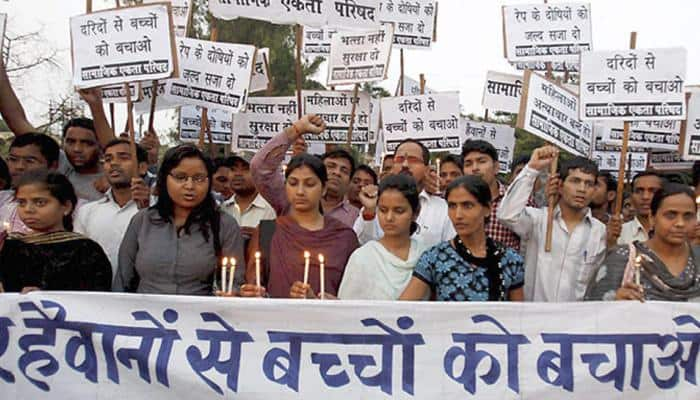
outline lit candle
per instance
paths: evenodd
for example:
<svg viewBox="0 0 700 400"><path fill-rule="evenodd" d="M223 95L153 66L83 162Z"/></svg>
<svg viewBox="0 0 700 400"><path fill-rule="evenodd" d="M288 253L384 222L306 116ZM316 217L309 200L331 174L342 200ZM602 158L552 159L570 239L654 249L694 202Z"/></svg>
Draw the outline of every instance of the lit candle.
<svg viewBox="0 0 700 400"><path fill-rule="evenodd" d="M258 250L255 254L256 280L256 286L259 287L261 286L261 279L260 262L261 254Z"/></svg>
<svg viewBox="0 0 700 400"><path fill-rule="evenodd" d="M309 268L310 262L310 254L308 251L304 251L305 266L304 269L304 278L303 282L306 286L308 283Z"/></svg>
<svg viewBox="0 0 700 400"><path fill-rule="evenodd" d="M700 196L698 196L696 197L696 201L697 217L699 221L700 219Z"/></svg>
<svg viewBox="0 0 700 400"><path fill-rule="evenodd" d="M283 165L282 167L283 173L283 175L286 175L287 165Z"/></svg>
<svg viewBox="0 0 700 400"><path fill-rule="evenodd" d="M319 258L320 268L320 296L321 300L324 300L325 296L325 259L323 255L319 253L318 260Z"/></svg>
<svg viewBox="0 0 700 400"><path fill-rule="evenodd" d="M227 291L229 295L233 293L233 287L235 275L236 263L236 259L232 257L230 260L231 267L230 268L230 273Z"/></svg>
<svg viewBox="0 0 700 400"><path fill-rule="evenodd" d="M9 233L10 229L10 223L6 221L3 221L3 230L7 233Z"/></svg>
<svg viewBox="0 0 700 400"><path fill-rule="evenodd" d="M438 191L440 191L440 165L441 161L440 158L436 158L437 181Z"/></svg>
<svg viewBox="0 0 700 400"><path fill-rule="evenodd" d="M227 283L226 275L228 262L228 258L227 257L223 257L222 261L221 274L221 285L220 290L221 292L225 292L226 288L226 281Z"/></svg>
<svg viewBox="0 0 700 400"><path fill-rule="evenodd" d="M635 283L637 286L641 286L641 267L642 257L638 255L635 259L635 268L634 275Z"/></svg>

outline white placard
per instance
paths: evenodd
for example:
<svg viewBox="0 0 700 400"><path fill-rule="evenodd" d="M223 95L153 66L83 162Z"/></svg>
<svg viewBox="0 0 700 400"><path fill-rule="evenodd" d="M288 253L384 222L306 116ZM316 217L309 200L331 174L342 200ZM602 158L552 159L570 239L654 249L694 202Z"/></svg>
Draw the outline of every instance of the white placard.
<svg viewBox="0 0 700 400"><path fill-rule="evenodd" d="M175 35L178 37L185 37L191 20L192 4L192 0L143 0L142 3L147 4L162 3L167 2L171 3ZM127 7L129 2L122 0L122 5Z"/></svg>
<svg viewBox="0 0 700 400"><path fill-rule="evenodd" d="M685 160L700 160L700 92L696 91L688 93L688 117L685 125L684 140L684 146L682 150L682 158Z"/></svg>
<svg viewBox="0 0 700 400"><path fill-rule="evenodd" d="M520 108L520 102L522 95L522 83L523 77L518 75L505 74L492 71L488 71L482 99L482 106L486 109L494 111L499 111L517 114Z"/></svg>
<svg viewBox="0 0 700 400"><path fill-rule="evenodd" d="M232 133L232 118L233 114L227 111L223 110L208 108L207 113L208 126L212 136L212 142L218 144L230 144ZM199 106L193 106L189 105L180 107L180 139L184 142L198 142L201 128L201 119L203 109ZM209 143L208 133L205 132L204 137L205 143Z"/></svg>
<svg viewBox="0 0 700 400"><path fill-rule="evenodd" d="M341 29L375 29L379 27L378 0L254 0L209 0L209 10L214 17L226 20L230 20L242 17L266 21L278 24L299 24L317 28L329 27Z"/></svg>
<svg viewBox="0 0 700 400"><path fill-rule="evenodd" d="M526 62L510 62L511 65L518 70L524 70L528 69L542 72L548 70L546 62L542 61L530 61ZM579 72L579 60L575 60L571 62L551 62L552 70L554 72Z"/></svg>
<svg viewBox="0 0 700 400"><path fill-rule="evenodd" d="M591 21L590 4L586 3L558 3L556 4L538 4L503 6L503 16L505 47L505 56L510 62L529 61L541 61L576 62L580 53L592 49Z"/></svg>
<svg viewBox="0 0 700 400"><path fill-rule="evenodd" d="M619 172L620 159L621 153L618 151L603 151L593 150L591 159L596 162L600 171ZM633 152L627 152L629 158L631 155L631 165L629 165L629 159L625 161L626 168L625 171L631 171L634 173L645 171L647 166L647 153Z"/></svg>
<svg viewBox="0 0 700 400"><path fill-rule="evenodd" d="M568 400L617 399L697 399L697 353L700 305L693 302L632 301L559 303L473 302L330 301L278 299L274 300L190 296L38 291L27 294L0 294L0 390L6 399L144 399L153 400L234 398L287 400L292 399L564 399Z"/></svg>
<svg viewBox="0 0 700 400"><path fill-rule="evenodd" d="M233 149L237 151L255 151L261 148L273 137L292 124L297 118L297 99L294 95L286 97L250 97L246 106L246 111L234 115L233 122Z"/></svg>
<svg viewBox="0 0 700 400"><path fill-rule="evenodd" d="M181 77L168 83L164 97L171 102L178 102L210 108L224 109L234 113L238 112L244 108L248 93L256 50L254 46L248 45L214 42L180 37L177 41L178 55L181 71Z"/></svg>
<svg viewBox="0 0 700 400"><path fill-rule="evenodd" d="M492 144L496 149L498 153L499 169L499 173L509 173L511 164L514 156L515 142L515 129L510 126L502 124L495 124L473 121L465 118L461 118L462 144L466 141L471 140L484 140Z"/></svg>
<svg viewBox="0 0 700 400"><path fill-rule="evenodd" d="M404 96L416 96L421 94L420 86L420 82L407 76L404 76ZM396 90L394 96L401 96L400 90L401 86L401 78L399 77ZM430 94L435 93L435 91L426 86L424 89L424 94Z"/></svg>
<svg viewBox="0 0 700 400"><path fill-rule="evenodd" d="M379 98L370 98L370 108L369 133L369 143L377 143L377 139L381 128L381 102Z"/></svg>
<svg viewBox="0 0 700 400"><path fill-rule="evenodd" d="M8 47L8 52L5 51L5 44L4 40L6 31L7 21L7 14L3 13L0 13L0 56L2 59L4 65L7 65L7 58L6 53L9 57L9 44Z"/></svg>
<svg viewBox="0 0 700 400"><path fill-rule="evenodd" d="M394 152L397 145L405 139L411 138L421 141L431 152L448 151L460 148L461 144L461 135L459 119L460 113L459 92L444 92L418 96L390 97L381 99L382 119L382 128L385 140L385 149L389 152Z"/></svg>
<svg viewBox="0 0 700 400"><path fill-rule="evenodd" d="M339 32L333 37L328 65L328 86L380 81L386 79L392 46L393 34L393 27L389 25L383 25L379 30L364 32L355 32L347 31Z"/></svg>
<svg viewBox="0 0 700 400"><path fill-rule="evenodd" d="M102 99L104 103L127 103L126 92L124 83L119 85L101 87ZM140 86L138 83L130 83L129 86L129 90L131 97L132 102L136 102L140 101L142 96Z"/></svg>
<svg viewBox="0 0 700 400"><path fill-rule="evenodd" d="M268 48L257 49L255 60L255 64L253 69L249 91L252 93L267 90L270 84L269 69L270 52Z"/></svg>
<svg viewBox="0 0 700 400"><path fill-rule="evenodd" d="M150 113L150 108L153 90L153 82L147 82L149 81L140 83L140 89L142 96L141 101L134 102L134 113L138 115L139 114ZM164 97L169 80L159 80L157 88L156 111L172 109L176 108L182 104L178 102L172 102Z"/></svg>
<svg viewBox="0 0 700 400"><path fill-rule="evenodd" d="M597 52L586 52L581 55L580 91L581 105L581 118L585 120L618 120L622 121L675 120L685 119L684 80L685 82L687 51L683 48L664 48Z"/></svg>
<svg viewBox="0 0 700 400"><path fill-rule="evenodd" d="M593 129L592 124L578 120L579 110L579 104L578 97L555 83L531 71L526 71L524 78L525 85L523 97L521 104L521 111L518 115L517 126L573 154L589 158L593 140Z"/></svg>
<svg viewBox="0 0 700 400"><path fill-rule="evenodd" d="M681 158L681 154L677 151L672 151L668 152L656 152L650 153L649 164L650 169L661 171L667 171L690 170L693 166L693 161L686 161Z"/></svg>
<svg viewBox="0 0 700 400"><path fill-rule="evenodd" d="M87 88L139 81L169 78L177 72L177 60L173 43L172 21L169 3L156 5L139 6L99 12L71 17L70 22L73 74L73 84L78 88Z"/></svg>
<svg viewBox="0 0 700 400"><path fill-rule="evenodd" d="M353 91L302 91L304 114L315 114L321 116L326 123L326 129L321 135L306 136L307 142L337 143L342 144L347 143L347 133L349 129L351 118L353 95ZM352 144L364 144L369 142L370 104L370 97L368 93L359 90L352 136Z"/></svg>
<svg viewBox="0 0 700 400"><path fill-rule="evenodd" d="M400 0L382 0L380 6L380 20L385 23L394 23L394 46L400 48L427 49L431 47L433 40L434 26L436 22L437 13L436 11L437 5L435 0L414 0L410 1Z"/></svg>
<svg viewBox="0 0 700 400"><path fill-rule="evenodd" d="M329 28L320 28L304 27L303 42L303 54L308 57L322 56L325 57L330 56L331 48L331 43L332 37L339 31Z"/></svg>
<svg viewBox="0 0 700 400"><path fill-rule="evenodd" d="M658 121L636 121L630 122L629 146L648 149L663 150L677 150L679 145L681 121L660 120ZM624 125L622 122L606 123L602 142L608 145L622 146L622 141L624 129Z"/></svg>

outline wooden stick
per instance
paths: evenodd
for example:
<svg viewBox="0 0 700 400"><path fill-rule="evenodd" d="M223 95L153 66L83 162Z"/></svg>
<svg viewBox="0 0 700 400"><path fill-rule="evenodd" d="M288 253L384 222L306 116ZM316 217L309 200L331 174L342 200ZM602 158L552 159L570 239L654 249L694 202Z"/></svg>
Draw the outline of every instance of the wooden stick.
<svg viewBox="0 0 700 400"><path fill-rule="evenodd" d="M92 0L86 0L86 13L92 13L93 8L92 4Z"/></svg>
<svg viewBox="0 0 700 400"><path fill-rule="evenodd" d="M487 122L488 122L489 116L489 110L487 109L485 109L484 117L484 121Z"/></svg>
<svg viewBox="0 0 700 400"><path fill-rule="evenodd" d="M126 91L127 107L127 129L129 136L130 151L131 159L135 161L135 170L131 172L133 177L138 177L137 149L135 139L134 125L133 116L133 107L129 84L125 82L124 86Z"/></svg>
<svg viewBox="0 0 700 400"><path fill-rule="evenodd" d="M154 132L154 121L157 99L157 94L158 80L154 80L152 81L153 89L151 101L148 127L148 132Z"/></svg>
<svg viewBox="0 0 700 400"><path fill-rule="evenodd" d="M303 33L303 29L301 25L296 25L295 29L296 31L295 39L296 51L296 61L295 65L296 71L296 88L298 111L297 109L298 118L301 119L303 115L302 94L302 66L301 62L302 50Z"/></svg>
<svg viewBox="0 0 700 400"><path fill-rule="evenodd" d="M111 124L112 129L117 136L115 122L115 107L114 103L109 103L110 122Z"/></svg>
<svg viewBox="0 0 700 400"><path fill-rule="evenodd" d="M554 211L556 204L556 196L552 195L549 199L547 221L547 226L545 242L545 252L551 252L552 246L553 223L554 215ZM551 176L557 173L558 165L558 157L551 162L550 168L550 176Z"/></svg>
<svg viewBox="0 0 700 400"><path fill-rule="evenodd" d="M270 97L273 93L273 86L272 77L270 73L269 62L267 58L267 55L263 53L264 66L265 68L266 74L268 78L268 84L266 90L266 96Z"/></svg>
<svg viewBox="0 0 700 400"><path fill-rule="evenodd" d="M356 83L354 87L352 101L352 105L350 118L349 127L347 135L347 147L350 149L352 145L352 137L356 115L357 104L359 101L358 95L360 84Z"/></svg>
<svg viewBox="0 0 700 400"><path fill-rule="evenodd" d="M624 179L626 166L624 161L627 157L630 128L630 123L626 121L624 124L621 153L620 154L620 163L618 173L618 182L614 214L616 216L620 216L622 209L623 194L624 188ZM637 32L631 32L630 39L630 49L636 49Z"/></svg>
<svg viewBox="0 0 700 400"><path fill-rule="evenodd" d="M201 118L200 123L200 130L197 146L201 151L204 147L204 139L208 124L208 109L206 108L202 108Z"/></svg>
<svg viewBox="0 0 700 400"><path fill-rule="evenodd" d="M399 94L400 96L404 96L405 75L404 68L404 51L402 47L400 50L400 83Z"/></svg>
<svg viewBox="0 0 700 400"><path fill-rule="evenodd" d="M420 84L420 94L423 95L425 94L426 81L425 76L422 72L419 76Z"/></svg>

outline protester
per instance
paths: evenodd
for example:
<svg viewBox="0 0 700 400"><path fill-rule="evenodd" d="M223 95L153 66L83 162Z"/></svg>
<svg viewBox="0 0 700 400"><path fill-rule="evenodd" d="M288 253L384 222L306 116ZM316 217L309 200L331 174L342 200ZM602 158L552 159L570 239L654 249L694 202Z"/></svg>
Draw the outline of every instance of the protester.
<svg viewBox="0 0 700 400"><path fill-rule="evenodd" d="M449 154L440 158L440 171L438 171L440 179L439 178L440 193L444 193L447 187L451 182L460 177L463 176L463 162L459 156L453 154Z"/></svg>
<svg viewBox="0 0 700 400"><path fill-rule="evenodd" d="M666 183L655 193L650 206L650 224L654 233L648 241L638 241L617 247L608 255L600 269L596 280L589 288L586 295L586 300L630 300L687 301L700 301L700 247L689 245L689 240L693 237L697 221L697 207L693 190L684 185L675 183ZM636 270L639 266L638 276Z"/></svg>
<svg viewBox="0 0 700 400"><path fill-rule="evenodd" d="M212 189L213 187L214 196L218 203L220 204L230 199L233 195L233 191L231 187L231 179L233 159L231 158L218 157L214 159L214 164L215 172L213 176Z"/></svg>
<svg viewBox="0 0 700 400"><path fill-rule="evenodd" d="M502 200L497 213L499 220L519 235L529 237L526 252L525 301L562 302L582 300L589 280L602 261L606 250L606 236L605 225L593 218L589 206L597 180L598 170L594 161L579 157L561 163L559 175L550 178L549 193L558 193L559 199L553 214L551 251L545 251L548 210L534 208L526 206L539 172L548 168L559 153L554 146L544 146L534 151L528 164L513 182Z"/></svg>
<svg viewBox="0 0 700 400"><path fill-rule="evenodd" d="M497 174L499 170L498 152L492 144L483 140L467 140L462 147L463 170L465 175L475 176L479 176L488 184L491 191L492 206L491 217L487 225L486 230L487 235L498 242L517 251L520 251L520 240L519 236L500 222L496 216L497 210L506 192L506 188L497 178ZM528 200L526 206L531 207L535 206L532 200L528 195Z"/></svg>
<svg viewBox="0 0 700 400"><path fill-rule="evenodd" d="M419 300L433 294L438 301L522 301L524 273L523 259L514 249L505 247L500 243L487 236L485 229L491 214L491 191L488 184L479 176L464 176L454 181L447 187L446 192L450 219L457 233L452 240L443 242L427 250L419 259L410 283L401 296L400 300Z"/></svg>
<svg viewBox="0 0 700 400"><path fill-rule="evenodd" d="M406 139L399 144L396 149L392 174L403 174L412 176L416 181L419 189L420 207L420 213L416 221L419 227L414 235L415 239L424 242L428 247L454 236L454 229L447 216L447 204L442 198L428 193L427 189L428 183L434 183L432 177L429 177L429 160L430 154L427 148L421 143L413 139ZM382 237L383 232L376 218L376 212L378 188L374 186L367 186L361 191L360 198L363 204L362 214L355 223L354 228L362 245L372 240L377 240ZM431 191L438 189L434 187Z"/></svg>
<svg viewBox="0 0 700 400"><path fill-rule="evenodd" d="M34 171L47 170L55 171L58 163L60 149L56 141L47 135L38 133L30 133L14 138L10 145L8 160L9 174L14 185L23 174ZM19 216L14 190L2 190L0 194L0 222L8 225L9 232L28 233L32 230L24 224Z"/></svg>
<svg viewBox="0 0 700 400"><path fill-rule="evenodd" d="M610 219L610 206L615 202L617 187L617 181L609 172L599 173L591 202L591 211L593 216L604 224L608 223Z"/></svg>
<svg viewBox="0 0 700 400"><path fill-rule="evenodd" d="M348 261L338 294L339 299L386 300L397 300L410 280L416 263L421 255L427 248L423 243L410 238L418 228L416 222L420 209L419 194L416 182L412 177L405 175L391 175L383 180L379 186L377 217L384 234L381 239L369 242L354 252Z"/></svg>
<svg viewBox="0 0 700 400"><path fill-rule="evenodd" d="M517 157L511 162L510 169L511 170L510 174L509 185L515 179L522 170L526 167L530 160L530 155L522 155Z"/></svg>
<svg viewBox="0 0 700 400"><path fill-rule="evenodd" d="M378 177L375 171L367 165L363 164L357 167L353 176L347 196L349 203L358 209L358 210L362 208L362 204L359 195L362 188L371 185L378 185Z"/></svg>
<svg viewBox="0 0 700 400"><path fill-rule="evenodd" d="M159 172L157 186L159 196L155 206L140 211L132 218L119 250L119 265L113 290L132 292L158 294L212 295L213 291L213 278L222 257L233 257L243 262L243 240L238 225L232 217L218 210L211 192L214 167L210 159L193 145L185 144L170 149L165 155ZM236 291L243 280L244 271L240 267L235 277L234 286Z"/></svg>
<svg viewBox="0 0 700 400"><path fill-rule="evenodd" d="M8 166L4 159L0 156L0 192L5 190L9 190L11 187L12 180Z"/></svg>
<svg viewBox="0 0 700 400"><path fill-rule="evenodd" d="M80 233L99 243L107 255L112 267L113 278L117 275L119 248L132 217L141 209L148 207L150 202L150 191L143 178L148 168L148 157L146 152L142 147L137 145L137 163L132 158L129 140L116 139L105 147L102 166L111 189L99 200L85 204L75 213L75 232Z"/></svg>
<svg viewBox="0 0 700 400"><path fill-rule="evenodd" d="M232 163L231 186L234 195L222 205L222 209L234 217L241 228L246 239L252 238L253 231L259 225L262 220L274 220L277 216L273 208L260 194L257 190L254 184L250 168L250 162L249 153L231 156Z"/></svg>
<svg viewBox="0 0 700 400"><path fill-rule="evenodd" d="M5 241L0 252L0 280L5 291L26 293L37 290L65 290L109 291L111 284L111 269L109 261L98 244L72 231L72 216L77 200L73 187L67 178L59 173L37 170L22 175L16 185L16 196L20 218L34 233L26 235L10 235Z"/></svg>
<svg viewBox="0 0 700 400"><path fill-rule="evenodd" d="M321 288L319 255L323 255L325 260L324 277L324 292L332 296L336 296L349 257L358 246L357 240L353 231L340 221L322 212L321 201L328 179L325 165L318 157L306 154L293 157L285 173L285 183L286 200L290 205L287 213L281 215L273 222L263 221L251 240L250 254L261 252L260 279L258 286L258 270L255 259L249 260L246 275L246 284L241 289L241 296L248 297L269 296L275 298L298 298L319 296ZM299 132L320 133L326 126L318 116L306 116L287 129ZM310 255L310 267L307 284L304 284L305 268L305 251ZM283 156L283 152L269 152L269 158L273 153L278 155L269 162L278 163ZM269 178L281 181L281 176ZM278 182L270 184L278 188Z"/></svg>
<svg viewBox="0 0 700 400"><path fill-rule="evenodd" d="M624 192L623 195L622 214L622 218L623 218L622 222L625 223L632 221L636 216L636 212L632 204L631 196L628 192Z"/></svg>
<svg viewBox="0 0 700 400"><path fill-rule="evenodd" d="M394 169L394 154L386 154L383 156L379 178L380 181L391 174Z"/></svg>
<svg viewBox="0 0 700 400"><path fill-rule="evenodd" d="M289 212L290 205L284 193L284 183L280 178L280 167L283 161L283 156L289 149L304 134L313 132L300 131L300 127L309 127L313 126L314 132L319 129L316 125L309 123L309 119L316 120L316 116L306 116L273 138L257 152L251 163L251 169L254 182L260 193L273 207L278 215L284 215ZM324 215L332 217L351 227L359 214L359 210L350 204L345 198L349 187L350 177L354 173L355 163L351 155L344 150L336 150L323 155L323 161L328 173L328 184L323 195L322 205Z"/></svg>
<svg viewBox="0 0 700 400"><path fill-rule="evenodd" d="M637 174L632 181L632 188L631 203L635 211L635 218L628 222L622 225L620 218L616 216L611 217L608 227L608 245L611 247L615 245L615 241L619 245L631 244L635 241L647 241L649 238L649 232L651 224L651 202L655 193L660 190L664 182L663 178L655 172L648 171Z"/></svg>

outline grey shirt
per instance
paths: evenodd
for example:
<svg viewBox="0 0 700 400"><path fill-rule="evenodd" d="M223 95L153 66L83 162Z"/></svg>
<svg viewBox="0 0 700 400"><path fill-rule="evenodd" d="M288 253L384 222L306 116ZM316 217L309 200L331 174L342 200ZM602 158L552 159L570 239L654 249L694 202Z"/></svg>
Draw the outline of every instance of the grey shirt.
<svg viewBox="0 0 700 400"><path fill-rule="evenodd" d="M214 276L221 259L216 257L211 233L207 242L197 224L192 224L189 235L181 231L179 236L175 224L168 222L163 222L155 209L146 209L140 211L132 218L119 250L119 264L113 287L113 291L121 291L156 294L211 295ZM231 215L220 212L220 238L223 257L235 257L238 262L233 285L237 290L244 281L243 239L238 225Z"/></svg>
<svg viewBox="0 0 700 400"><path fill-rule="evenodd" d="M102 171L92 174L84 174L78 173L70 163L64 151L61 149L59 159L59 165L57 171L58 172L66 176L74 187L77 197L89 201L93 201L101 199L104 197L104 193L97 191L94 186L94 182L102 177L103 173Z"/></svg>

